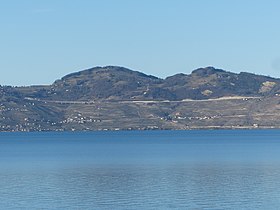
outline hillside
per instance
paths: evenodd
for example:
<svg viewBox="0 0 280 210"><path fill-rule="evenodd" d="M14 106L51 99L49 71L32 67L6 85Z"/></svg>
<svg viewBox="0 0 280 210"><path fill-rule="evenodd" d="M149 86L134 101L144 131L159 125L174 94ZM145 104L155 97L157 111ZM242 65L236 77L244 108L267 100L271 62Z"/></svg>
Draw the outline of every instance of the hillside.
<svg viewBox="0 0 280 210"><path fill-rule="evenodd" d="M212 128L280 128L280 116L278 112L280 108L280 79L243 72L238 74L210 67L196 69L190 74L177 74L163 79L121 67L109 66L105 67L96 67L67 75L50 85L23 87L14 87L0 86L0 131L47 131L55 130L59 131L70 130L110 130L159 129L189 129Z"/></svg>

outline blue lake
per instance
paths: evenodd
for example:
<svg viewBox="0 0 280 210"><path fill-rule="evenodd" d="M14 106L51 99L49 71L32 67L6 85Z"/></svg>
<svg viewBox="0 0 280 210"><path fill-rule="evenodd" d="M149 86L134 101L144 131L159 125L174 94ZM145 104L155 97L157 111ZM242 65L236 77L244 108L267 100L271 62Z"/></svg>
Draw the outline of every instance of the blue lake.
<svg viewBox="0 0 280 210"><path fill-rule="evenodd" d="M61 133L0 133L0 209L6 209L278 209L280 205L280 130L220 130L218 131L148 131Z"/></svg>

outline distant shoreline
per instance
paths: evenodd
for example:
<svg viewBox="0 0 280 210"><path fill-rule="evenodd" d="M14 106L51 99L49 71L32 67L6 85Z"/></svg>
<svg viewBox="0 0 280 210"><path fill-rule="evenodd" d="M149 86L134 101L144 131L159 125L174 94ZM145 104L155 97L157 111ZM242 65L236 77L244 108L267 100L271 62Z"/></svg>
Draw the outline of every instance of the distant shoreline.
<svg viewBox="0 0 280 210"><path fill-rule="evenodd" d="M104 67L96 67L66 75L52 84L43 86L16 87L0 86L0 131L16 132L21 131L26 132L35 131L39 132L46 131L54 131L61 132L65 131L132 130L182 130L255 129L280 129L280 79L243 72L238 74L210 67L196 69L190 74L178 74L162 79L136 71L117 66L106 66Z"/></svg>

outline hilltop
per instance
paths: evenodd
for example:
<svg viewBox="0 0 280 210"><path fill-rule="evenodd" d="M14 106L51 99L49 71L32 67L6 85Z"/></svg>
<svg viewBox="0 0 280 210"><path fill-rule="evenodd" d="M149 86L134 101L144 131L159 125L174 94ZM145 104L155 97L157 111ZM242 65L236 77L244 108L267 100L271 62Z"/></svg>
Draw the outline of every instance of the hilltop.
<svg viewBox="0 0 280 210"><path fill-rule="evenodd" d="M88 130L95 130L174 129L221 128L280 128L280 118L277 113L280 101L280 79L245 72L235 73L212 67L200 68L193 71L189 74L179 73L164 79L122 67L112 66L93 68L69 74L57 80L53 84L41 86L17 87L0 86L0 130L7 131Z"/></svg>

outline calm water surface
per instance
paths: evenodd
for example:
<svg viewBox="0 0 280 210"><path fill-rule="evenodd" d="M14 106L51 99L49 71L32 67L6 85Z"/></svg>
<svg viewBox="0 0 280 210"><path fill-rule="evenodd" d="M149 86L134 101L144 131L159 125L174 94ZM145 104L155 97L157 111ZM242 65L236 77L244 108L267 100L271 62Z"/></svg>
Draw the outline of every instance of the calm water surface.
<svg viewBox="0 0 280 210"><path fill-rule="evenodd" d="M7 209L279 209L280 205L280 131L274 130L252 131L162 131L116 132L64 133L0 133L0 209Z"/></svg>

